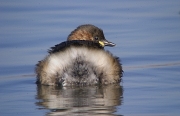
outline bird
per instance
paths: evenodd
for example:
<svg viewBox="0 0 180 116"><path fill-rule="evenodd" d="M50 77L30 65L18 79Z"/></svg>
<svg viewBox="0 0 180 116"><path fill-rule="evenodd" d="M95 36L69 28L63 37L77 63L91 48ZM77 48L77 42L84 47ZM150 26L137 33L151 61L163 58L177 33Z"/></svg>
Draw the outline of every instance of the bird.
<svg viewBox="0 0 180 116"><path fill-rule="evenodd" d="M79 26L68 35L67 40L56 45L52 47L48 50L48 55L42 60L37 63L35 67L36 78L36 83L39 84L53 86L83 86L100 85L104 85L120 83L123 72L119 57L115 56L109 51L104 49L105 46L109 46L113 47L115 44L105 39L104 35L103 30L91 24L84 24Z"/></svg>

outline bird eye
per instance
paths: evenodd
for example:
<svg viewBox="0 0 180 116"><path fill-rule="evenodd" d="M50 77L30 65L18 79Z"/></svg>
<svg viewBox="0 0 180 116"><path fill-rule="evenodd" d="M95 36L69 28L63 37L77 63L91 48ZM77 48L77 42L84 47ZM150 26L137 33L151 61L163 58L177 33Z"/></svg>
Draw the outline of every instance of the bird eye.
<svg viewBox="0 0 180 116"><path fill-rule="evenodd" d="M99 38L97 36L93 39L98 40L99 40Z"/></svg>

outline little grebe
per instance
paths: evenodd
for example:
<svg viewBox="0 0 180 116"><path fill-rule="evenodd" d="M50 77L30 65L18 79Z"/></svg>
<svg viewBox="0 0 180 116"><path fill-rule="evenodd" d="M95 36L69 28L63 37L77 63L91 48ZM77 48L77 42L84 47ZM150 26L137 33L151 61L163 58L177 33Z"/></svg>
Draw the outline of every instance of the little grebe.
<svg viewBox="0 0 180 116"><path fill-rule="evenodd" d="M116 83L120 82L122 75L122 68L120 63L118 57L113 56L109 51L104 50L104 46L115 46L115 44L106 40L104 36L103 31L99 28L93 25L88 24L86 25L82 25L78 27L73 31L71 33L68 37L66 41L52 47L49 51L49 55L43 60L39 61L40 62L36 65L37 83L38 83L46 85L55 85L70 86L77 85L82 86L86 85L107 84Z"/></svg>

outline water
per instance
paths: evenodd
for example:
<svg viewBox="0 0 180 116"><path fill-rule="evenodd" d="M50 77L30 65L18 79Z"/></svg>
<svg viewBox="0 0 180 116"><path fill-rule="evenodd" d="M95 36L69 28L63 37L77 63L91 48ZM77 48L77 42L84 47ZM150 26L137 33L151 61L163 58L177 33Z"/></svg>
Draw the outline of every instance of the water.
<svg viewBox="0 0 180 116"><path fill-rule="evenodd" d="M4 116L7 115L172 115L180 115L180 72L180 9L180 2L177 0L140 1L142 0L116 1L47 1L42 0L36 1L33 0L29 1L15 0L17 1L0 0L0 51L1 55L0 62L0 111L0 115ZM34 73L34 67L36 63L47 55L47 49L56 44L66 40L69 33L80 24L93 24L103 29L107 39L117 44L112 48L105 48L110 51L115 55L120 57L124 72L123 81L118 85L113 85L102 87L68 88L59 88L39 86L35 84L36 77Z"/></svg>

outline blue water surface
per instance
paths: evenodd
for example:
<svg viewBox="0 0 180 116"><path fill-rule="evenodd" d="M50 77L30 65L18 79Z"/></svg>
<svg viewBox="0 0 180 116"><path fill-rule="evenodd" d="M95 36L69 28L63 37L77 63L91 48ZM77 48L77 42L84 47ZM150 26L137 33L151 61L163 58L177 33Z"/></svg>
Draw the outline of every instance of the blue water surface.
<svg viewBox="0 0 180 116"><path fill-rule="evenodd" d="M33 0L29 1L19 0L14 1L6 0L0 0L0 52L1 56L0 61L0 115L4 116L9 115L87 115L166 115L171 116L180 114L180 36L180 0L153 0L149 1L145 0L130 0L126 1L122 0L108 1L109 0L97 1L59 1L41 0L37 1ZM103 87L67 88L58 88L39 86L35 85L36 77L34 70L35 64L47 55L47 50L54 45L66 40L71 31L81 24L93 24L103 29L106 39L115 43L115 47L105 47L116 56L120 57L124 72L123 78L120 85Z"/></svg>

